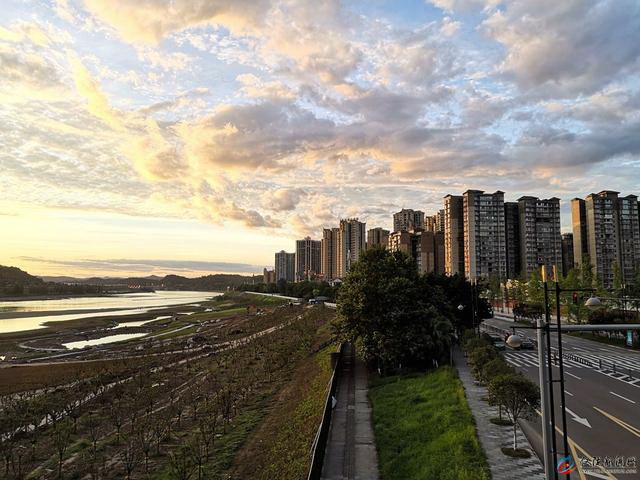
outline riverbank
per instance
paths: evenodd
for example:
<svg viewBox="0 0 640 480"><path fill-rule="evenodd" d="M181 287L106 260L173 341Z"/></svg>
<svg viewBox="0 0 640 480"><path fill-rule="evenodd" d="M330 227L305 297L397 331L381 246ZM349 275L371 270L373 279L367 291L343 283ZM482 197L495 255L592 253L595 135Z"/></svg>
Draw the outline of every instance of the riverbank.
<svg viewBox="0 0 640 480"><path fill-rule="evenodd" d="M5 302L37 301L52 300L59 300L75 298L98 297L104 297L113 296L113 293L88 293L86 294L59 294L37 295L4 296L0 296L0 303Z"/></svg>

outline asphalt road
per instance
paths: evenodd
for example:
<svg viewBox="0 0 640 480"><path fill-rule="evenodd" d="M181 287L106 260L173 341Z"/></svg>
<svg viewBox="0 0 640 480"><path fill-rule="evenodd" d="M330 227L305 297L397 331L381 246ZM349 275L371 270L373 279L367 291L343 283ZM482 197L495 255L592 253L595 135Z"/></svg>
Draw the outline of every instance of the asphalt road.
<svg viewBox="0 0 640 480"><path fill-rule="evenodd" d="M598 478L640 479L640 353L621 348L563 334L563 353L575 356L564 359L565 389L567 412L567 429L569 437L569 452L577 461L578 469L571 478L589 479ZM538 384L537 350L519 351L507 349L504 353L506 360ZM537 453L542 459L541 423L538 417L524 425L524 430ZM555 383L554 394L558 452L563 453L559 383ZM485 320L485 324L510 330L514 323L494 318ZM583 457L593 462L598 456L602 465L593 467L585 463L585 470L581 468ZM530 338L535 339L535 330L515 330ZM557 344L557 336L552 334L552 346ZM558 367L553 366L554 378L558 376ZM615 465L623 459L624 468ZM626 470L636 468L636 473L630 473ZM580 360L590 362L591 366L583 364ZM613 363L617 366L614 373ZM558 478L566 478L565 474Z"/></svg>

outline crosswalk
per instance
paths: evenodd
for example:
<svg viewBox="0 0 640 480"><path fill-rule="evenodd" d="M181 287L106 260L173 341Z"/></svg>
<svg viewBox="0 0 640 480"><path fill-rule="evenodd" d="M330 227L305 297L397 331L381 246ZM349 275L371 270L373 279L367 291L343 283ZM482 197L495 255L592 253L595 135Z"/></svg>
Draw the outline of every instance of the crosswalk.
<svg viewBox="0 0 640 480"><path fill-rule="evenodd" d="M537 352L532 352L516 351L514 352L505 352L504 355L507 362L517 368L538 368L538 363ZM565 358L564 363L564 368L585 368L586 366L576 361Z"/></svg>
<svg viewBox="0 0 640 480"><path fill-rule="evenodd" d="M640 372L640 360L636 360L624 355L617 355L609 353L601 355L590 353L573 351L564 356L564 364L565 368L583 368L614 369L614 365L617 370L631 370L636 372ZM512 352L506 351L504 354L506 360L515 367L524 368L531 367L538 368L538 363L537 352L514 351ZM579 359L585 360L591 364L591 365L579 361Z"/></svg>
<svg viewBox="0 0 640 480"><path fill-rule="evenodd" d="M616 355L609 352L603 355L599 355L591 353L581 352L578 357L574 351L569 354L564 356L564 367L567 371L566 374L581 380L581 377L569 372L573 369L591 369L599 373L628 384L640 387L640 364L632 358L622 355ZM533 352L515 351L511 352L508 351L504 353L505 360L511 365L517 368L538 368L537 352ZM554 361L554 367L558 363Z"/></svg>

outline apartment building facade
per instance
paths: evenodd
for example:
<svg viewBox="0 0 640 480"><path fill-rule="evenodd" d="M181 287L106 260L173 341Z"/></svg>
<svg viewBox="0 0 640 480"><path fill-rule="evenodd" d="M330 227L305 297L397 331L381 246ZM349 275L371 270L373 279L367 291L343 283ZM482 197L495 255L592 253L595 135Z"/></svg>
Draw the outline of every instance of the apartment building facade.
<svg viewBox="0 0 640 480"><path fill-rule="evenodd" d="M275 264L274 268L275 274L275 281L283 280L287 282L295 282L295 253L288 253L283 250L275 253Z"/></svg>
<svg viewBox="0 0 640 480"><path fill-rule="evenodd" d="M296 281L310 280L319 276L321 272L321 240L313 240L309 237L306 238L296 241L296 256L295 260L296 270Z"/></svg>
<svg viewBox="0 0 640 480"><path fill-rule="evenodd" d="M368 230L366 243L367 249L376 246L380 246L388 249L390 231L380 227L376 227Z"/></svg>
<svg viewBox="0 0 640 480"><path fill-rule="evenodd" d="M560 200L555 197L545 199L529 196L523 196L518 199L520 246L520 259L521 273L528 279L534 270L539 270L543 264L550 273L555 265L560 270L562 263L562 251L560 217Z"/></svg>
<svg viewBox="0 0 640 480"><path fill-rule="evenodd" d="M464 274L465 270L464 243L464 196L448 195L444 197L444 239L445 261L444 260L445 272L447 275Z"/></svg>
<svg viewBox="0 0 640 480"><path fill-rule="evenodd" d="M423 211L408 209L402 209L401 211L394 214L393 217L393 226L394 232L401 231L409 231L413 230L424 229L425 225L425 215Z"/></svg>
<svg viewBox="0 0 640 480"><path fill-rule="evenodd" d="M360 222L357 218L341 219L338 231L338 245L337 268L337 278L344 278L351 268L351 265L357 261L361 253L366 247L365 231L366 225L364 222Z"/></svg>
<svg viewBox="0 0 640 480"><path fill-rule="evenodd" d="M507 273L504 197L504 192L500 191L489 193L479 190L467 190L463 195L464 241L464 254L465 276L472 281L482 278L497 277L505 280Z"/></svg>

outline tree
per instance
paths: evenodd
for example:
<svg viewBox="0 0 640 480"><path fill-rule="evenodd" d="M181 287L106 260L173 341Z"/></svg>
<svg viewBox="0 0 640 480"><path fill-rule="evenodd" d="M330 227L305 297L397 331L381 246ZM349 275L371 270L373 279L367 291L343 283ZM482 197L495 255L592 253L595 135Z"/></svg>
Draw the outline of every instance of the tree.
<svg viewBox="0 0 640 480"><path fill-rule="evenodd" d="M358 261L353 264L339 291L337 306L337 318L333 325L340 338L352 341L358 341L365 360L377 362L381 369L409 366L424 367L441 358L447 353L452 337L452 324L444 313L450 309L445 300L442 290L426 277L420 277L414 262L403 252L391 252L382 248L371 248L362 253Z"/></svg>
<svg viewBox="0 0 640 480"><path fill-rule="evenodd" d="M62 420L56 421L53 428L53 441L58 457L58 478L62 478L63 459L66 451L71 441L72 427L70 420L66 418Z"/></svg>
<svg viewBox="0 0 640 480"><path fill-rule="evenodd" d="M470 351L468 355L468 361L471 366L472 371L475 377L482 381L486 380L483 375L483 369L485 365L498 357L498 353L494 347L490 345L484 345Z"/></svg>
<svg viewBox="0 0 640 480"><path fill-rule="evenodd" d="M497 357L484 364L481 369L482 377L484 381L490 381L494 378L501 375L506 375L515 373L514 369L509 365L506 362L503 357ZM502 405L490 396L490 403L499 406L499 419L502 420Z"/></svg>
<svg viewBox="0 0 640 480"><path fill-rule="evenodd" d="M532 382L519 373L510 373L512 374L500 375L493 378L488 387L489 394L493 401L494 401L503 408L513 423L513 449L517 450L517 423L519 419L532 415L535 410L539 405L540 395L538 387Z"/></svg>
<svg viewBox="0 0 640 480"><path fill-rule="evenodd" d="M534 269L531 274L528 282L527 283L527 288L526 292L528 302L535 305L544 305L544 297L543 284L542 280L541 273L538 269Z"/></svg>
<svg viewBox="0 0 640 480"><path fill-rule="evenodd" d="M170 453L170 468L171 478L177 480L189 480L194 473L195 465L191 450L187 445L183 445L174 452Z"/></svg>

